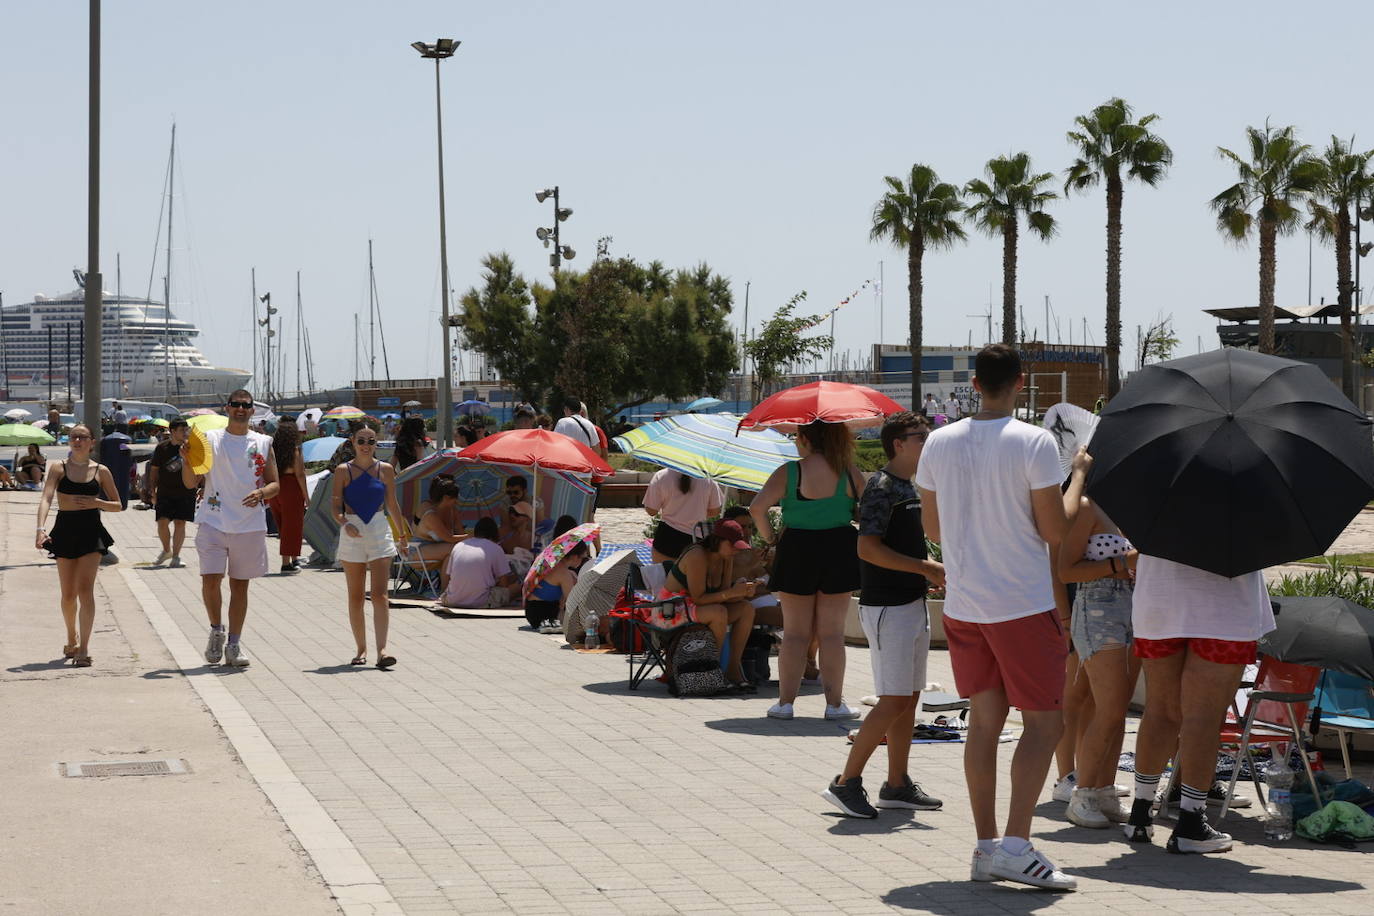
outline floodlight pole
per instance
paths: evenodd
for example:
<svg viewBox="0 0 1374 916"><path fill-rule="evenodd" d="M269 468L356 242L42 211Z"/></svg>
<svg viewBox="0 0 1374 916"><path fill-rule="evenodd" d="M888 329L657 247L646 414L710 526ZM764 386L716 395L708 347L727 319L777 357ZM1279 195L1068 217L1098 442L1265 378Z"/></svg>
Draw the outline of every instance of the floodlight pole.
<svg viewBox="0 0 1374 916"><path fill-rule="evenodd" d="M88 250L86 279L84 287L85 376L83 390L83 419L94 435L101 430L102 362L102 302L103 283L99 266L100 130L101 0L90 0L89 11L88 228Z"/></svg>

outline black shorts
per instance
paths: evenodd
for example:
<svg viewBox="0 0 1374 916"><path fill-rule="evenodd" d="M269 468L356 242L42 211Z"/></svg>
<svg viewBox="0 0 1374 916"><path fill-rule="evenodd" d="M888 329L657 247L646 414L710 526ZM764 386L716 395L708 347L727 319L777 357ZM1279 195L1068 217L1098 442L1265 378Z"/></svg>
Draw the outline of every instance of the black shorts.
<svg viewBox="0 0 1374 916"><path fill-rule="evenodd" d="M196 501L194 496L175 497L167 497L159 494L155 509L155 519L161 519L165 518L176 521L194 521L196 508Z"/></svg>
<svg viewBox="0 0 1374 916"><path fill-rule="evenodd" d="M675 559L688 547L694 543L693 535L679 531L660 519L655 530L652 545L654 550L665 556Z"/></svg>
<svg viewBox="0 0 1374 916"><path fill-rule="evenodd" d="M778 543L774 565L769 582L770 590L796 595L852 593L860 587L860 573L857 552L857 530L852 526L846 526L819 530L787 528Z"/></svg>
<svg viewBox="0 0 1374 916"><path fill-rule="evenodd" d="M560 603L556 601L550 601L535 599L527 599L524 608L527 621L532 628L536 628L542 624L557 621L560 610Z"/></svg>
<svg viewBox="0 0 1374 916"><path fill-rule="evenodd" d="M92 553L107 554L114 541L104 527L101 518L101 509L57 511L55 522L45 545L55 558L76 559Z"/></svg>

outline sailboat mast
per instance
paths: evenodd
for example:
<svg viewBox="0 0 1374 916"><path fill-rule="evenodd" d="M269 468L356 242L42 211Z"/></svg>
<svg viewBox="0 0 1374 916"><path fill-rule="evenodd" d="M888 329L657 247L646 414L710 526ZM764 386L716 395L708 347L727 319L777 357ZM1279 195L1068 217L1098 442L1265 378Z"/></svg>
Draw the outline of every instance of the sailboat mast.
<svg viewBox="0 0 1374 916"><path fill-rule="evenodd" d="M375 304L375 312L381 344L384 364L384 374L389 387L391 378L390 374L388 353L386 345L384 325L380 305L379 297L376 290L375 275L370 269L370 295Z"/></svg>
<svg viewBox="0 0 1374 916"><path fill-rule="evenodd" d="M257 308L258 302L256 290L255 268L250 268L251 278L252 322L250 329L250 334L252 345L253 370L251 383L255 389L261 388L258 376L258 355L257 337L258 329ZM267 393L263 392L264 400L268 400Z"/></svg>
<svg viewBox="0 0 1374 916"><path fill-rule="evenodd" d="M123 367L122 362L124 343L122 332L122 272L121 255L117 251L116 260L116 273L117 283L115 316L116 324L116 377L113 397L123 396Z"/></svg>
<svg viewBox="0 0 1374 916"><path fill-rule="evenodd" d="M368 282L369 308L369 377L375 380L375 331L376 315L374 291L375 283L373 264L373 244L371 239L368 239L368 264L369 278Z"/></svg>
<svg viewBox="0 0 1374 916"><path fill-rule="evenodd" d="M175 146L176 125L173 121L171 132L171 143L169 155L168 184L168 230L165 262L166 268L164 284L164 382L166 398L170 402L171 393L170 318L170 299L172 267L173 221Z"/></svg>
<svg viewBox="0 0 1374 916"><path fill-rule="evenodd" d="M303 397L303 390L301 382L303 327L301 310L300 275L299 269L296 273L297 326L296 345L296 376L298 397Z"/></svg>

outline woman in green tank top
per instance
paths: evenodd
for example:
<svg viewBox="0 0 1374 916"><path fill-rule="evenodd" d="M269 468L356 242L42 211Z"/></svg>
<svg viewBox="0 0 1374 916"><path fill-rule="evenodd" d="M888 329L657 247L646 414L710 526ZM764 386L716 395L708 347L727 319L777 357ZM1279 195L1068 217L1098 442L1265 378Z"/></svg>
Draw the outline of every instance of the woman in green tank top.
<svg viewBox="0 0 1374 916"><path fill-rule="evenodd" d="M844 704L842 693L845 666L844 627L852 593L859 587L857 532L852 523L865 480L853 460L853 440L847 426L818 421L798 429L797 445L802 458L776 469L749 508L761 537L778 543L770 587L778 594L784 622L783 639L779 657L779 702L768 710L769 717L791 719L806 662L807 648L814 634L819 638L821 676L826 697L826 719L850 719L858 716ZM767 511L776 504L782 509L783 534L776 539Z"/></svg>

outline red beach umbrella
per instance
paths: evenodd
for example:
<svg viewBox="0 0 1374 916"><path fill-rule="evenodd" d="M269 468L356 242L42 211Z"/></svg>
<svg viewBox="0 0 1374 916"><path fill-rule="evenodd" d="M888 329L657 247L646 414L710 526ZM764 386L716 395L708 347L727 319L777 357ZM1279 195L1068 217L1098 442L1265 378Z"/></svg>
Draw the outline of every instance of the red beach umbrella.
<svg viewBox="0 0 1374 916"><path fill-rule="evenodd" d="M456 457L493 463L535 467L584 474L613 475L614 471L603 459L585 445L567 436L542 429L524 429L499 432L484 438L460 451Z"/></svg>
<svg viewBox="0 0 1374 916"><path fill-rule="evenodd" d="M904 410L901 405L877 391L865 386L827 381L818 381L787 389L768 397L742 418L739 424L739 429L755 429L769 427L790 431L818 420L860 427L880 425L885 416Z"/></svg>

